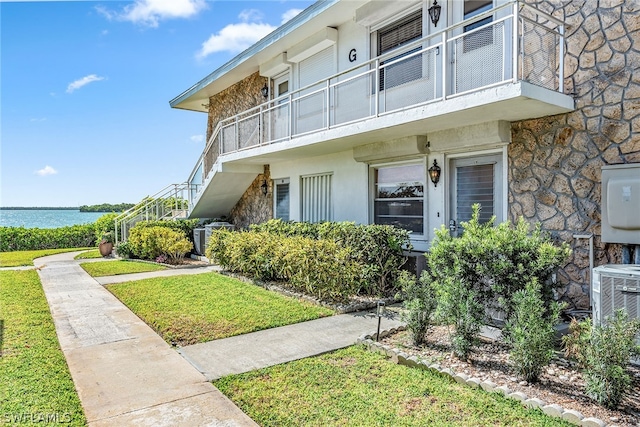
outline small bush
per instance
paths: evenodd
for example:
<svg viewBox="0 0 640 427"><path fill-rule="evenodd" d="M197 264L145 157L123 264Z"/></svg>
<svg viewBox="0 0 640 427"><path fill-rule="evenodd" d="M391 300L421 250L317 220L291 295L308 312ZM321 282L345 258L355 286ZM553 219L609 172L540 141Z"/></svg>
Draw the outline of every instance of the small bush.
<svg viewBox="0 0 640 427"><path fill-rule="evenodd" d="M541 294L541 285L534 279L527 284L525 288L518 291L513 295L514 311L505 328L508 332L506 342L511 346L510 359L516 374L529 382L536 382L545 366L549 363L554 353L555 327L559 319L561 305L555 302L551 304L551 309L547 310Z"/></svg>
<svg viewBox="0 0 640 427"><path fill-rule="evenodd" d="M170 221L164 220L159 220L141 221L135 224L134 228L139 228L161 227L170 229L180 232L193 243L193 229L198 225L199 221L198 219L179 219Z"/></svg>
<svg viewBox="0 0 640 427"><path fill-rule="evenodd" d="M437 305L434 291L427 279L427 276L424 271L419 280L416 280L415 276L407 271L401 273L399 280L401 287L404 300L403 305L405 310L402 314L402 319L406 324L411 336L413 344L417 346L421 345L424 341L425 336L431 324L431 319Z"/></svg>
<svg viewBox="0 0 640 427"><path fill-rule="evenodd" d="M627 369L631 356L640 354L640 347L634 343L635 337L640 331L640 319L629 320L626 310L622 309L616 311L612 317L607 318L603 325L590 326L590 320L573 324L578 326L573 332L572 337L568 339L570 345L580 342L584 344L579 351L578 360L583 363L587 394L598 403L610 409L616 408L628 392L631 383L631 379Z"/></svg>
<svg viewBox="0 0 640 427"><path fill-rule="evenodd" d="M98 218L94 223L95 237L97 243L100 243L102 239L105 234L110 233L115 238L116 233L115 226L115 218L120 214L116 213L108 213Z"/></svg>
<svg viewBox="0 0 640 427"><path fill-rule="evenodd" d="M182 263L185 255L193 249L193 244L181 232L173 230L165 230L163 234L157 238L157 244L162 254L168 256L171 263L176 264Z"/></svg>
<svg viewBox="0 0 640 427"><path fill-rule="evenodd" d="M117 255L122 258L128 259L133 257L133 249L131 243L128 241L124 241L126 242L121 242L117 245L116 250Z"/></svg>

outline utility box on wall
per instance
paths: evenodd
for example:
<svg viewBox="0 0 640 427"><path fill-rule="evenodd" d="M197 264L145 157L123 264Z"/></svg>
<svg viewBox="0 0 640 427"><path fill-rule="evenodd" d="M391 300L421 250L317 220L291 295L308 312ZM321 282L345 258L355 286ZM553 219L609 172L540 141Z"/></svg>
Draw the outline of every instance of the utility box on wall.
<svg viewBox="0 0 640 427"><path fill-rule="evenodd" d="M640 245L640 163L635 164L627 164L606 166L602 166L602 202L601 206L602 230L602 242Z"/></svg>

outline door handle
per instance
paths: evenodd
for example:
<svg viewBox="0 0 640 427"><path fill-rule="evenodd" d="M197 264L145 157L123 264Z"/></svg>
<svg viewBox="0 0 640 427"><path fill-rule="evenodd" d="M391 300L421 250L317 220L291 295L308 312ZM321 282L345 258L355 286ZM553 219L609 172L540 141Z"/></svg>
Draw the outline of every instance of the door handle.
<svg viewBox="0 0 640 427"><path fill-rule="evenodd" d="M453 219L452 218L449 222L449 229L451 233L455 233L457 229L457 225L455 220Z"/></svg>

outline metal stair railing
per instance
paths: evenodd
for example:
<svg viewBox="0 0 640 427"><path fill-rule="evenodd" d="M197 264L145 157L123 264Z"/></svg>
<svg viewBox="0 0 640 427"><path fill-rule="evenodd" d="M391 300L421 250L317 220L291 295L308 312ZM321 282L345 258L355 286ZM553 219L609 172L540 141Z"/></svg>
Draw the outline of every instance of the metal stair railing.
<svg viewBox="0 0 640 427"><path fill-rule="evenodd" d="M130 230L137 223L144 220L171 220L187 218L190 206L190 192L192 185L186 182L178 184L170 184L152 196L148 196L139 203L130 209L124 212L115 218L115 228L116 232L115 241L116 245L121 241L127 241Z"/></svg>

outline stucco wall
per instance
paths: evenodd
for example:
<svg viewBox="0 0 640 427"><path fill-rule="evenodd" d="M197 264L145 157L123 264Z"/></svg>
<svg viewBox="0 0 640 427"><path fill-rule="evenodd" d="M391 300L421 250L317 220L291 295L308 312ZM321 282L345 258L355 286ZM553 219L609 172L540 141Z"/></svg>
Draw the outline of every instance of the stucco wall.
<svg viewBox="0 0 640 427"><path fill-rule="evenodd" d="M595 1L588 0L554 1L529 2L563 20L570 26L567 32L567 52L565 58L565 92L575 95L576 111L568 114L512 123L512 142L509 147L509 214L511 221L522 215L532 223L541 222L544 229L560 240L570 243L575 250L566 267L559 272L558 279L566 286L563 297L579 307L589 307L589 254L587 241L573 239L575 233L593 233L595 237L595 265L620 262L620 245L602 243L600 238L601 202L601 169L603 165L640 162L640 29L640 3L619 0Z"/></svg>

